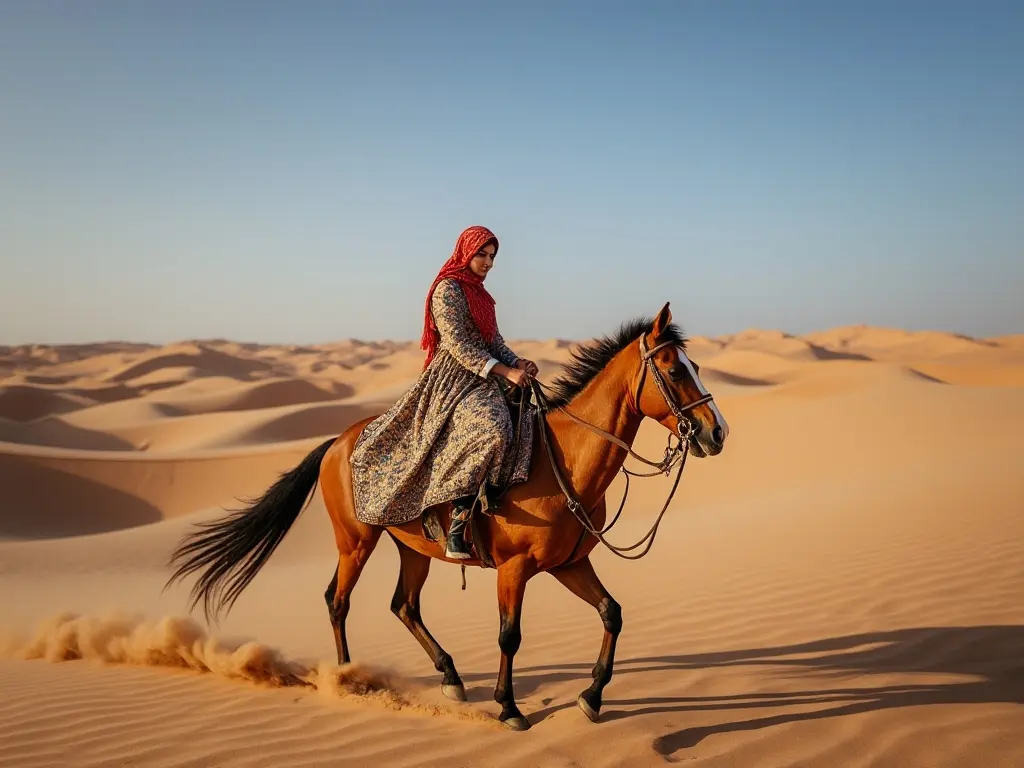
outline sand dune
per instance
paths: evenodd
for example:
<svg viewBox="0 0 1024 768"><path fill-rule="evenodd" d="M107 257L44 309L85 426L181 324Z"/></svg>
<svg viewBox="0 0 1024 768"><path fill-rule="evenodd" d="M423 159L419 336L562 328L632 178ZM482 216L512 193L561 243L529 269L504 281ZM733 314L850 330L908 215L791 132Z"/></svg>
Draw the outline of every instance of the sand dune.
<svg viewBox="0 0 1024 768"><path fill-rule="evenodd" d="M315 403L351 396L354 390L336 381L326 386L304 379L277 379L269 381L225 387L203 394L190 395L184 391L185 385L175 391L171 397L160 398L162 402L176 405L180 414L195 414L230 411L263 409L305 403Z"/></svg>
<svg viewBox="0 0 1024 768"><path fill-rule="evenodd" d="M855 326L847 328L834 329L818 334L808 334L807 340L825 349L836 352L852 352L872 359L896 361L925 360L937 360L974 357L976 361L994 353L994 357L1001 362L1007 362L1004 349L998 340L978 339L962 335L932 331L913 332L896 329L882 329L865 326Z"/></svg>
<svg viewBox="0 0 1024 768"><path fill-rule="evenodd" d="M0 420L0 442L14 443L88 450L130 450L134 448L133 444L120 438L110 431L96 431L76 426L58 417L47 417L27 423Z"/></svg>
<svg viewBox="0 0 1024 768"><path fill-rule="evenodd" d="M385 411L389 403L329 402L320 404L258 409L254 412L228 410L222 413L209 413L165 419L159 421L123 427L115 431L118 436L147 451L174 452L221 448L225 449L335 435L359 419Z"/></svg>
<svg viewBox="0 0 1024 768"><path fill-rule="evenodd" d="M791 360L806 361L841 359L868 360L872 358L862 353L842 350L816 344L805 338L800 338L778 331L768 331L750 330L723 340L723 348L734 351L739 350L747 350Z"/></svg>
<svg viewBox="0 0 1024 768"><path fill-rule="evenodd" d="M1024 385L1024 364L993 364L959 365L947 363L916 362L913 367L918 373L952 384L988 387L1018 387Z"/></svg>
<svg viewBox="0 0 1024 768"><path fill-rule="evenodd" d="M397 551L385 538L370 559L354 596L347 629L356 664L337 668L322 594L336 564L332 530L318 495L221 626L210 629L186 615L187 584L163 591L168 553L190 526L259 493L324 437L390 405L418 375L423 357L415 342L350 340L306 347L195 339L161 347L126 343L0 348L0 597L0 766L252 766L443 765L646 766L675 762L714 766L1018 766L1024 764L1024 515L1024 335L978 340L954 334L853 326L799 336L765 329L691 341L690 350L733 429L725 452L713 460L692 461L650 557L631 564L600 551L593 559L602 580L623 606L624 626L600 724L590 724L575 706L601 646L601 623L595 612L545 574L529 583L514 681L518 703L534 725L525 735L499 728L492 695L498 664L495 573L471 569L464 593L457 568L435 563L423 597L423 618L459 667L470 701L457 705L440 696L439 677L419 645L389 610L398 567ZM668 489L668 478L634 481L626 514L609 538L622 543L643 534ZM577 342L526 340L511 343L553 379ZM657 457L665 445L662 428L648 422L637 437L636 450ZM623 483L615 481L609 499L616 506Z"/></svg>
<svg viewBox="0 0 1024 768"><path fill-rule="evenodd" d="M95 401L77 394L57 392L34 386L14 385L0 388L0 419L21 422L31 421L45 416L72 412L96 403Z"/></svg>
<svg viewBox="0 0 1024 768"><path fill-rule="evenodd" d="M78 451L67 449L48 449L0 444L0 484L5 490L5 501L0 513L0 537L35 538L74 536L146 524L224 503L232 506L237 498L262 492L277 476L279 472L302 457L311 447L309 440L226 452L152 455L126 451Z"/></svg>

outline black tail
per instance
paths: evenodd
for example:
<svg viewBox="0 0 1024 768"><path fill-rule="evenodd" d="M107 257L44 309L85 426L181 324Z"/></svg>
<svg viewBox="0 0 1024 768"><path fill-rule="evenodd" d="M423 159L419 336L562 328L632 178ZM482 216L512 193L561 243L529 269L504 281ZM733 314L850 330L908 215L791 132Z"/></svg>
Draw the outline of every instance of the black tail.
<svg viewBox="0 0 1024 768"><path fill-rule="evenodd" d="M330 438L307 455L296 467L280 476L261 498L248 501L249 506L220 519L196 524L200 530L187 534L172 555L169 565L180 562L164 589L189 574L205 568L192 589L190 611L202 598L205 615L208 623L212 614L215 620L226 604L228 612L240 594L263 566L302 512L318 479L320 464L336 438Z"/></svg>

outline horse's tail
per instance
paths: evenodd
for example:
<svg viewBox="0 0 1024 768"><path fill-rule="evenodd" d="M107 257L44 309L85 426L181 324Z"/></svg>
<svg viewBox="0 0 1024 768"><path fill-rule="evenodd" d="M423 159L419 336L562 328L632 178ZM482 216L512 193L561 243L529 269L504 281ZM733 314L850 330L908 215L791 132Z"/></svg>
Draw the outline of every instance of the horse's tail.
<svg viewBox="0 0 1024 768"><path fill-rule="evenodd" d="M240 594L266 562L304 509L318 480L320 465L325 455L337 438L330 438L313 450L294 468L280 476L261 498L248 501L249 507L233 511L225 518L196 524L198 530L186 535L171 556L170 565L179 564L163 589L189 574L204 569L191 590L191 610L202 600L207 621L213 616L215 621L224 606L229 611Z"/></svg>

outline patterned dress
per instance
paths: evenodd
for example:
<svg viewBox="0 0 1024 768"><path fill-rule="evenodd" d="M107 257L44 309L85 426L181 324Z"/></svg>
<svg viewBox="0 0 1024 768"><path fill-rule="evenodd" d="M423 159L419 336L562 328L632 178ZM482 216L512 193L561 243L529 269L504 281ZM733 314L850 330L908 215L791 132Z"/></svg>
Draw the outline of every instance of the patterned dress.
<svg viewBox="0 0 1024 768"><path fill-rule="evenodd" d="M436 355L415 384L392 408L371 422L356 441L351 460L357 519L374 525L397 525L416 519L430 506L477 494L485 480L498 486L526 480L532 443L532 420L524 418L518 445L513 447L514 428L497 378L489 373L494 360L513 368L519 360L497 333L493 344L487 344L473 322L465 295L457 280L446 279L438 283L431 300L431 312L441 338Z"/></svg>

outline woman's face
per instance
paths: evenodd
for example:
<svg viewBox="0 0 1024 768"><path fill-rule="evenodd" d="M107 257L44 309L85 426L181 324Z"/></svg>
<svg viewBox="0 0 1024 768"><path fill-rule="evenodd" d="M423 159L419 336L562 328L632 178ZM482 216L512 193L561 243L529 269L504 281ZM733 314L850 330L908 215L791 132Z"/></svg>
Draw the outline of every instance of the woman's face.
<svg viewBox="0 0 1024 768"><path fill-rule="evenodd" d="M489 271L493 268L496 251L496 246L492 243L488 243L479 250L470 261L468 267L471 272L482 279L485 279Z"/></svg>

